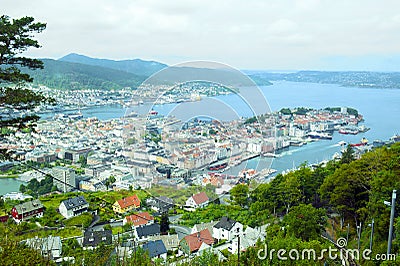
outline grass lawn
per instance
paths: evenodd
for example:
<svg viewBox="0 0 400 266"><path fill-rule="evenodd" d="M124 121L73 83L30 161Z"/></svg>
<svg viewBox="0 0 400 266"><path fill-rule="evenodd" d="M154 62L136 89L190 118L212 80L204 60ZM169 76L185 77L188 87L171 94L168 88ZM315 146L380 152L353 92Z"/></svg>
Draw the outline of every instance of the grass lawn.
<svg viewBox="0 0 400 266"><path fill-rule="evenodd" d="M123 231L123 230L122 226L118 226L116 227L112 227L112 234L116 235L114 234L116 234L124 232Z"/></svg>
<svg viewBox="0 0 400 266"><path fill-rule="evenodd" d="M85 227L89 226L93 218L91 214L89 213L84 213L80 215L75 217L69 218L71 219L64 220L64 224L67 226L75 226L79 227L83 225Z"/></svg>
<svg viewBox="0 0 400 266"><path fill-rule="evenodd" d="M56 230L43 230L45 229L40 230L30 233L24 234L18 237L21 241L22 240L36 237L37 236L40 238L48 237L50 235L55 236L59 236L62 238L64 238L76 236L83 236L83 234L81 228L75 227L69 227L64 229Z"/></svg>

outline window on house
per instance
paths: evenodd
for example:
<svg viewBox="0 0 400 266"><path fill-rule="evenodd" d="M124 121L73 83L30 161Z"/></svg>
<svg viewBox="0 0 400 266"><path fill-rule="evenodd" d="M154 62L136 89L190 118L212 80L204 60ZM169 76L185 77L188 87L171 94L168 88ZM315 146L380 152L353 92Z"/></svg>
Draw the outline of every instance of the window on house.
<svg viewBox="0 0 400 266"><path fill-rule="evenodd" d="M105 237L104 235L102 238L102 241L106 241L107 239L106 235Z"/></svg>

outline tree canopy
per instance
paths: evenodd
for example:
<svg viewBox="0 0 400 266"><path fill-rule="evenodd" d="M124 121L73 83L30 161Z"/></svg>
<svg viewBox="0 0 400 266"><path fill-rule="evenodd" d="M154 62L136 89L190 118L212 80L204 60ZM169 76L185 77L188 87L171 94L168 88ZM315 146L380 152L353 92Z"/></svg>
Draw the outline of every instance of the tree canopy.
<svg viewBox="0 0 400 266"><path fill-rule="evenodd" d="M4 14L0 18L0 115L0 138L7 132L12 132L12 130L2 130L9 128L16 130L31 127L33 122L37 121L40 118L32 112L33 108L45 102L52 102L52 100L45 97L42 93L31 90L25 87L26 82L32 82L33 79L27 74L20 70L24 68L31 69L38 69L43 68L43 64L40 60L26 57L19 55L31 48L39 48L40 46L37 40L33 38L35 33L41 33L46 27L46 23L34 22L34 17L24 17L17 19L12 19ZM1 151L4 157L6 151Z"/></svg>

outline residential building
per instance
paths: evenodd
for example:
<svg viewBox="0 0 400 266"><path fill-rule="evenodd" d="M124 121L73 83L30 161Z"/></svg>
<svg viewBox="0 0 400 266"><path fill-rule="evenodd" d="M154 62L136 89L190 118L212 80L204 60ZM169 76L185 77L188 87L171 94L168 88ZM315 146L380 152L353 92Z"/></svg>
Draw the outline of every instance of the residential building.
<svg viewBox="0 0 400 266"><path fill-rule="evenodd" d="M22 203L13 207L11 214L14 220L18 223L22 221L29 220L30 218L37 217L42 217L44 212L44 207L42 203L41 203L39 199L34 200Z"/></svg>
<svg viewBox="0 0 400 266"><path fill-rule="evenodd" d="M112 244L112 230L92 231L94 230L89 229L88 230L84 232L84 234L82 246L87 249L91 249L95 248L101 243L108 245Z"/></svg>
<svg viewBox="0 0 400 266"><path fill-rule="evenodd" d="M197 208L201 208L207 206L209 202L209 199L205 192L201 192L199 193L194 195L189 198L186 202L186 207Z"/></svg>
<svg viewBox="0 0 400 266"><path fill-rule="evenodd" d="M213 237L219 240L225 239L229 241L233 240L235 238L241 234L243 233L243 226L241 223L237 222L236 221L225 216L221 218L221 219L218 223L214 225L213 230Z"/></svg>
<svg viewBox="0 0 400 266"><path fill-rule="evenodd" d="M39 237L32 238L25 240L25 244L29 247L34 249L39 250L42 256L48 257L53 260L61 257L62 249L62 245L60 236L48 236L50 237L42 238L37 238Z"/></svg>
<svg viewBox="0 0 400 266"><path fill-rule="evenodd" d="M174 204L174 203L173 199L163 196L159 196L161 197L156 197L150 198L146 200L146 204L153 210L159 213L164 213L169 211L169 209L173 208Z"/></svg>
<svg viewBox="0 0 400 266"><path fill-rule="evenodd" d="M135 234L136 238L140 241L142 241L149 240L147 239L151 236L159 235L160 233L160 225L155 223L138 227L135 227Z"/></svg>
<svg viewBox="0 0 400 266"><path fill-rule="evenodd" d="M83 180L79 182L79 187L81 190L88 191L96 192L97 191L106 191L107 189L107 188L102 181L101 181L97 179L93 178L89 180Z"/></svg>
<svg viewBox="0 0 400 266"><path fill-rule="evenodd" d="M208 232L213 232L213 229L214 225L218 223L218 221L210 221L212 222L205 223L195 224L192 229L191 232L192 234L196 232L199 232L205 229L207 229L210 231Z"/></svg>
<svg viewBox="0 0 400 266"><path fill-rule="evenodd" d="M191 254L197 252L203 244L211 245L215 242L213 237L208 229L204 229L204 230L185 236L180 242L180 246L183 251L187 254Z"/></svg>
<svg viewBox="0 0 400 266"><path fill-rule="evenodd" d="M139 212L141 213L134 214L127 216L123 219L123 225L128 224L126 223L130 224L135 227L146 225L154 223L154 217L152 216L147 212Z"/></svg>
<svg viewBox="0 0 400 266"><path fill-rule="evenodd" d="M160 240L164 243L164 245L168 251L172 251L178 249L179 245L179 241L178 234L171 234L166 235L160 235L150 236L149 239L153 241Z"/></svg>
<svg viewBox="0 0 400 266"><path fill-rule="evenodd" d="M118 200L113 204L113 208L114 212L123 214L124 213L140 208L140 200L137 195L134 195Z"/></svg>
<svg viewBox="0 0 400 266"><path fill-rule="evenodd" d="M255 246L258 240L263 241L265 240L266 236L266 227L269 225L263 225L263 226L255 228L247 227L245 231L241 234L239 235L240 241L240 250L242 251L247 249L248 247ZM228 247L228 251L232 253L232 254L237 253L238 250L239 240L238 238L234 238Z"/></svg>
<svg viewBox="0 0 400 266"><path fill-rule="evenodd" d="M53 182L54 185L57 186L57 189L62 192L66 193L74 190L76 185L75 176L75 172L74 170L70 168L57 166L57 167L52 168Z"/></svg>
<svg viewBox="0 0 400 266"><path fill-rule="evenodd" d="M150 241L143 245L142 244L142 249L146 252L148 252L149 256L151 259L160 258L166 261L167 257L167 250L163 242L164 241L158 240L154 241Z"/></svg>
<svg viewBox="0 0 400 266"><path fill-rule="evenodd" d="M67 200L62 201L59 207L60 214L64 216L64 217L68 219L72 217L77 216L87 211L89 207L89 203L87 202L83 196L78 196L76 197L67 199Z"/></svg>

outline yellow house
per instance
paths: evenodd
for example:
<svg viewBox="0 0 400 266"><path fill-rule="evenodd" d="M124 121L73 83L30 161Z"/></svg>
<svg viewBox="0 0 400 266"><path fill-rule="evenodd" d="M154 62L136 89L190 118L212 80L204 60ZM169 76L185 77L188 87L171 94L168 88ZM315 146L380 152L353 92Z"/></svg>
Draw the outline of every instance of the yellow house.
<svg viewBox="0 0 400 266"><path fill-rule="evenodd" d="M138 195L134 195L118 200L113 204L113 208L114 212L119 213L125 213L136 209L140 207L140 199L136 196Z"/></svg>

